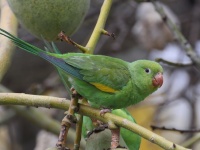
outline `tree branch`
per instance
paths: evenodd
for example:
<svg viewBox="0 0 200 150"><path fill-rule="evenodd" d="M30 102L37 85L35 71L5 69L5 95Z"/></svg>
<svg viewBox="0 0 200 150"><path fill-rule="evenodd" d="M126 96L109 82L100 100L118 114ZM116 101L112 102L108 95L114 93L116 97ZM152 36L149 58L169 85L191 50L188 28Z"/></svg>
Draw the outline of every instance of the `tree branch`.
<svg viewBox="0 0 200 150"><path fill-rule="evenodd" d="M106 113L104 116L100 116L100 111L91 107L80 104L80 107L78 113L88 116L92 118L95 118L103 122L112 122L118 126L124 127L125 128L131 131L136 133L146 139L153 143L154 143L167 150L188 150L188 149L173 143L158 135L124 118L114 115L110 113ZM65 110L69 109L70 101L65 99L66 98L61 98L46 96L39 96L20 93L0 93L0 105L21 105L37 107L56 108Z"/></svg>
<svg viewBox="0 0 200 150"><path fill-rule="evenodd" d="M151 126L152 130L162 130L171 131L183 133L189 133L200 132L200 129L190 129L186 130L173 128L169 128L164 126L158 127L160 126L151 125L150 128Z"/></svg>
<svg viewBox="0 0 200 150"><path fill-rule="evenodd" d="M29 121L35 125L36 125L45 130L55 134L58 135L60 131L60 123L44 113L43 113L35 108L28 108L23 106L9 105L11 106L7 106L7 107L12 109L10 113L9 111L8 113L10 116L11 117L7 116L7 118L3 120L2 121L3 117L0 121L0 126L1 124L1 123L5 123L9 118L12 117L12 113L13 115L17 115L16 114L24 118ZM73 142L73 141L76 137L75 132L73 129L69 129L68 134L68 142ZM0 92L7 92L11 93L13 91L11 91L5 87L1 85L0 86ZM84 148L86 144L85 140L81 140L80 143L80 147L83 148Z"/></svg>
<svg viewBox="0 0 200 150"><path fill-rule="evenodd" d="M181 63L175 62L177 63L173 62L160 58L156 58L155 61L160 62L167 64L171 66L180 67L186 67L194 65L193 63Z"/></svg>
<svg viewBox="0 0 200 150"><path fill-rule="evenodd" d="M197 65L199 69L200 67L200 58L196 53L194 49L193 49L191 45L181 32L175 23L174 23L169 19L171 18L168 18L165 12L162 7L163 6L160 6L157 2L156 4L155 0L151 0L151 1L154 6L156 10L160 15L163 20L163 22L165 22L174 34L178 41L184 49L186 53L191 59L193 61L194 65Z"/></svg>
<svg viewBox="0 0 200 150"><path fill-rule="evenodd" d="M109 13L112 3L113 0L104 0L104 2L101 8L100 14L98 18L97 22L91 36L90 37L90 38L87 44L86 43L86 48L88 48L88 52L86 53L90 53L93 54L94 52L94 50L96 46L102 32L102 29L104 29L107 18L109 14Z"/></svg>
<svg viewBox="0 0 200 150"><path fill-rule="evenodd" d="M199 133L197 134L196 134L183 143L181 144L184 145L186 147L190 147L191 146L195 143L200 140L200 133Z"/></svg>

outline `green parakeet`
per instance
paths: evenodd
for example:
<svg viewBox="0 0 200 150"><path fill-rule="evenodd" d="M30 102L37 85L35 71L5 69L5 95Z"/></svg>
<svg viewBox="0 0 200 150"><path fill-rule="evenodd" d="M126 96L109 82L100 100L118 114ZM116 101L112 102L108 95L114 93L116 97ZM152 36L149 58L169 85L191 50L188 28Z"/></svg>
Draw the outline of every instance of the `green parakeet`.
<svg viewBox="0 0 200 150"><path fill-rule="evenodd" d="M130 63L119 59L101 55L95 55L78 53L74 53L58 54L47 52L28 43L12 35L6 31L0 28L0 34L5 36L13 41L16 45L22 49L40 57L46 60L52 64L64 75L65 81L70 83L80 95L87 99L93 107L102 108L109 108L113 109L124 108L128 106L139 102L162 86L163 82L163 70L161 66L157 63L153 61L145 60L138 60Z"/></svg>

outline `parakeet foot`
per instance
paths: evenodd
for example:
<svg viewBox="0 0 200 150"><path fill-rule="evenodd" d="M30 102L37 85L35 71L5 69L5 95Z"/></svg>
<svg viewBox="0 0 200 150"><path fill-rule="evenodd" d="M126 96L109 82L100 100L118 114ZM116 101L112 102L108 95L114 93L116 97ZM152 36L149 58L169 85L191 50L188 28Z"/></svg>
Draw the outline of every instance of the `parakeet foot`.
<svg viewBox="0 0 200 150"><path fill-rule="evenodd" d="M104 114L109 112L110 114L111 110L112 109L101 109L100 112L100 116L103 116Z"/></svg>
<svg viewBox="0 0 200 150"><path fill-rule="evenodd" d="M93 130L88 132L86 136L88 139L93 133L97 133L103 131L108 128L108 124L104 124L99 126L98 127L93 129Z"/></svg>

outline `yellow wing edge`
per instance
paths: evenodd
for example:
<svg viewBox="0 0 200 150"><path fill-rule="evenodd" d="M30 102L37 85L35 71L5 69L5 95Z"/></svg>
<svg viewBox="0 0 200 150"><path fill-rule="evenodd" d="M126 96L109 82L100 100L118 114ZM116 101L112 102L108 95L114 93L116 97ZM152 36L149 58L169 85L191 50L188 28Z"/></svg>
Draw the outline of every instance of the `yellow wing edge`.
<svg viewBox="0 0 200 150"><path fill-rule="evenodd" d="M91 82L90 84L94 85L95 87L102 91L110 93L114 93L118 91L112 88L107 86L100 83Z"/></svg>

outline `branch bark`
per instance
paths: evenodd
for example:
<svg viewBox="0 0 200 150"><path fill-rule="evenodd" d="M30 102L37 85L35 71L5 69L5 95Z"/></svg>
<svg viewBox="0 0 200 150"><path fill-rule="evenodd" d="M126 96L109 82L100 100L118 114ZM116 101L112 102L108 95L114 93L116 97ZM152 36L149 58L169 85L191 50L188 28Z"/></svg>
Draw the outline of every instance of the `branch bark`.
<svg viewBox="0 0 200 150"><path fill-rule="evenodd" d="M100 115L100 111L91 107L84 105L80 104L79 112L80 114L88 116L92 118L95 118L103 122L112 122L118 126L119 126L123 127L139 135L153 143L154 143L167 150L190 150L174 143L169 141L162 137L130 121L121 117L114 115L110 113L107 113L103 116ZM0 105L21 105L37 107L55 108L60 109L66 110L69 108L70 102L70 101L64 98L60 98L47 96L39 96L20 93L0 93Z"/></svg>
<svg viewBox="0 0 200 150"><path fill-rule="evenodd" d="M106 21L108 17L109 13L112 3L113 0L104 0L104 2L101 8L100 14L99 16L95 27L86 46L87 49L88 47L88 51L87 53L93 54L98 41L99 41L100 36L102 32L102 29L104 29Z"/></svg>

